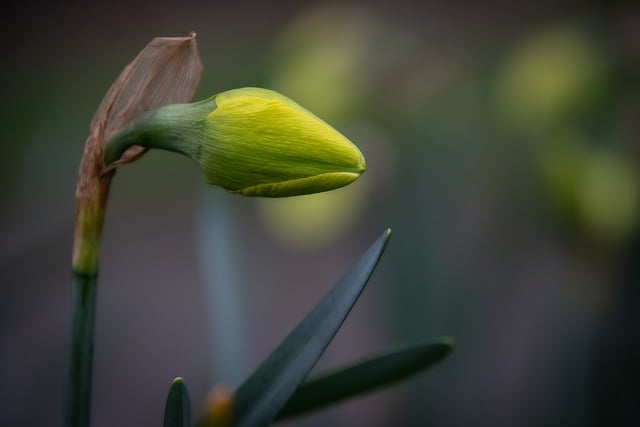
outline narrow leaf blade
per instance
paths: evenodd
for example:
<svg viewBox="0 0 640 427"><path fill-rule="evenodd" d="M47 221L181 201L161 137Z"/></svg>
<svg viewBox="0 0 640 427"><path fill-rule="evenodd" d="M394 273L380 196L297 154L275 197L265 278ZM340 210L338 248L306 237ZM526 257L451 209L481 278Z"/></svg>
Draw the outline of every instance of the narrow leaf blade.
<svg viewBox="0 0 640 427"><path fill-rule="evenodd" d="M300 386L278 415L276 419L284 419L305 413L387 386L391 385L432 366L448 355L453 348L453 341L450 337L413 346L376 356L372 358L308 380Z"/></svg>
<svg viewBox="0 0 640 427"><path fill-rule="evenodd" d="M347 272L303 320L285 339L237 391L234 397L233 419L232 426L264 426L273 420L311 370L330 342L360 295L377 264L387 244L391 230L387 229L382 235Z"/></svg>
<svg viewBox="0 0 640 427"><path fill-rule="evenodd" d="M190 403L189 393L187 387L182 378L178 377L171 384L166 401L164 419L164 427L190 427L191 422Z"/></svg>

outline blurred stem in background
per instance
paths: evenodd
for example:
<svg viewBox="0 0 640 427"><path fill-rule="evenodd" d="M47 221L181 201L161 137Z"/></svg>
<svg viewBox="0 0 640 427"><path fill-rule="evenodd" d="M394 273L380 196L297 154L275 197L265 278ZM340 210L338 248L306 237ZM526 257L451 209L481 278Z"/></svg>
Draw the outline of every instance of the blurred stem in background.
<svg viewBox="0 0 640 427"><path fill-rule="evenodd" d="M204 302L210 323L212 349L213 371L216 376L225 375L229 385L236 386L240 384L247 369L246 362L246 349L243 344L246 333L244 317L250 310L245 306L247 299L242 296L242 286L243 278L239 267L242 256L239 252L234 207L229 197L221 197L221 193L208 191L202 194L197 213L196 236L200 258L199 264L204 283Z"/></svg>

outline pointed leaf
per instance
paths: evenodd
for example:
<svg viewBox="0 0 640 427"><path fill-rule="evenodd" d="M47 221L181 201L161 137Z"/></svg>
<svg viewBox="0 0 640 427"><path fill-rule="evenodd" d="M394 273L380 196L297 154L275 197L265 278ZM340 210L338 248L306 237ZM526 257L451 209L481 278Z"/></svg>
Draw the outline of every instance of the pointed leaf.
<svg viewBox="0 0 640 427"><path fill-rule="evenodd" d="M302 414L308 412L393 384L435 364L449 354L453 347L453 340L449 338L443 338L439 340L412 346L377 356L362 362L319 376L310 379L301 385L278 415L278 420Z"/></svg>
<svg viewBox="0 0 640 427"><path fill-rule="evenodd" d="M190 400L187 387L182 378L178 377L171 384L166 401L164 419L164 427L189 427L191 423L190 406Z"/></svg>
<svg viewBox="0 0 640 427"><path fill-rule="evenodd" d="M312 310L238 390L234 398L233 426L263 426L272 421L308 374L328 345L357 300L373 271L388 241L390 234L389 228L347 272Z"/></svg>

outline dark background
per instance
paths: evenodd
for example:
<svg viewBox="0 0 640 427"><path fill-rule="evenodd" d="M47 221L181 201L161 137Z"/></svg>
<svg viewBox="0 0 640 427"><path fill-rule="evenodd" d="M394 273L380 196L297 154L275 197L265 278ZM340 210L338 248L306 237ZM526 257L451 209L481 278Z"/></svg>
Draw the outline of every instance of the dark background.
<svg viewBox="0 0 640 427"><path fill-rule="evenodd" d="M175 375L186 378L196 415L213 384L238 385L387 226L393 228L392 240L367 290L318 366L321 371L389 348L442 335L453 335L458 343L452 355L436 368L393 388L282 425L301 426L470 426L638 425L640 370L639 302L640 134L640 7L632 2L322 2L115 1L98 4L23 2L3 8L0 185L0 419L10 427L60 424L70 304L70 260L75 182L89 122L104 93L122 69L153 36L182 36L196 30L204 69L196 100L234 87L259 86L280 90L333 125L362 148L369 170L350 187L322 195L280 200L245 199L206 185L189 159L157 151L118 171L112 189L102 249L93 391L93 426L160 426L166 390Z"/></svg>

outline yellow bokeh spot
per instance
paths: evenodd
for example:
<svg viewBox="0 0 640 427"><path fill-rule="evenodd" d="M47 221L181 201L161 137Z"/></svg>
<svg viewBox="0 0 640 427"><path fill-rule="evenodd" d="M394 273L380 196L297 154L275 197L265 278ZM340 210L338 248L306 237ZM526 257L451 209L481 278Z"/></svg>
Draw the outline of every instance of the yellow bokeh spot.
<svg viewBox="0 0 640 427"><path fill-rule="evenodd" d="M361 213L365 191L362 178L357 183L334 191L290 198L276 199L260 199L259 210L266 227L275 237L286 245L299 249L312 249L329 244L339 236L345 233L347 228L351 226Z"/></svg>
<svg viewBox="0 0 640 427"><path fill-rule="evenodd" d="M594 152L586 160L578 195L578 201L585 226L595 233L609 240L616 240L628 237L637 224L640 205L640 187L638 183L638 175L633 166L626 158L619 154L611 152Z"/></svg>
<svg viewBox="0 0 640 427"><path fill-rule="evenodd" d="M284 29L276 39L274 45L271 83L274 88L291 96L326 120L332 121L341 118L353 110L363 96L366 56L370 51L372 44L372 26L366 9L340 4L320 4L306 9Z"/></svg>
<svg viewBox="0 0 640 427"><path fill-rule="evenodd" d="M507 124L529 128L547 127L579 108L594 92L605 63L600 53L584 33L573 27L558 26L531 35L515 47L498 76L496 91L496 102L498 111Z"/></svg>
<svg viewBox="0 0 640 427"><path fill-rule="evenodd" d="M578 188L582 179L583 167L588 151L586 137L580 132L570 128L549 137L546 144L542 144L537 152L537 163L545 188L550 194L552 203L562 214L575 219Z"/></svg>

